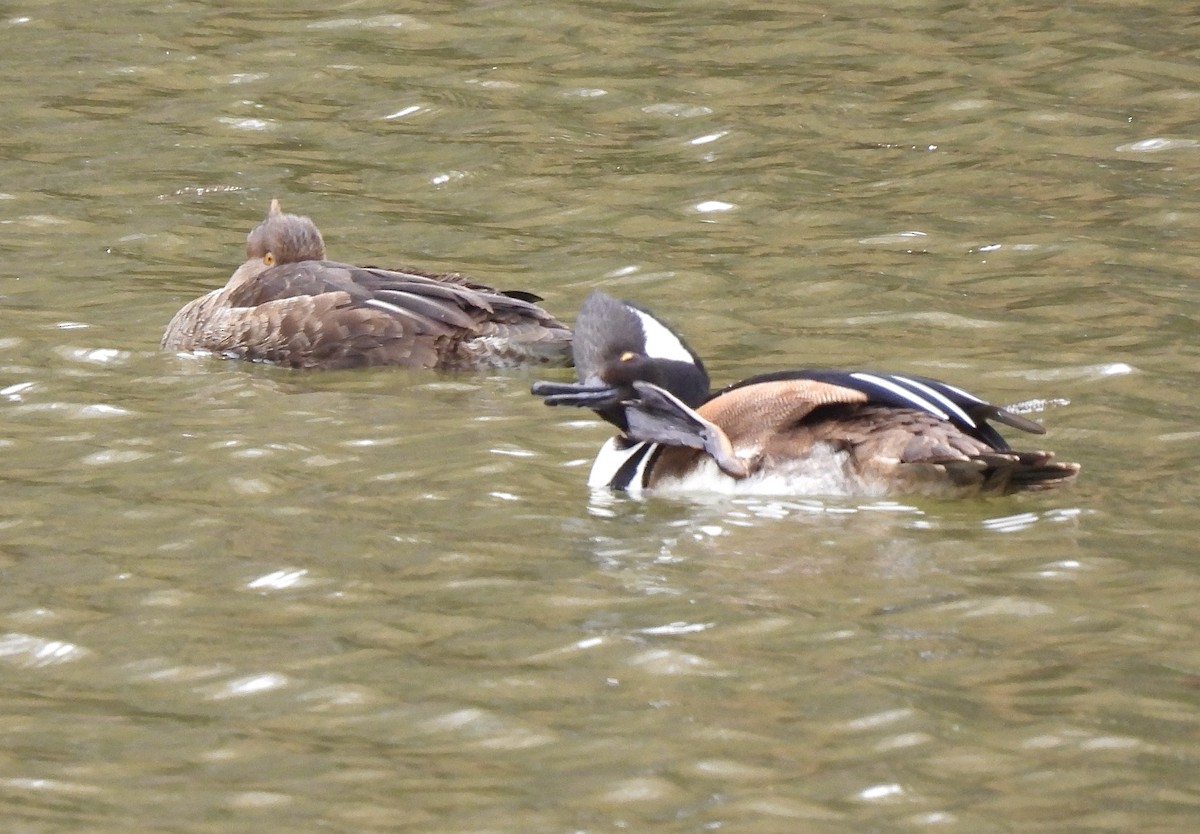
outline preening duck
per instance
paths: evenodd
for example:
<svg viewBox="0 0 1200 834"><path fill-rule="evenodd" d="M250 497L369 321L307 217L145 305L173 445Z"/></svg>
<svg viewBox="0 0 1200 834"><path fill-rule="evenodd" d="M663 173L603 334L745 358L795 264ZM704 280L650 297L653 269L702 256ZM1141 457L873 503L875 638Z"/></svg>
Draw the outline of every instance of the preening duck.
<svg viewBox="0 0 1200 834"><path fill-rule="evenodd" d="M713 393L702 361L677 333L644 309L596 291L586 299L576 320L574 350L577 383L536 382L531 390L549 405L589 407L622 432L603 445L592 467L588 485L638 492L645 489L781 495L861 495L916 494L951 496L1007 493L1053 487L1076 477L1080 465L1057 461L1051 451L1014 451L988 420L1035 434L1045 433L1041 425L944 382L917 375L837 370L793 370L754 376Z"/></svg>
<svg viewBox="0 0 1200 834"><path fill-rule="evenodd" d="M571 330L537 305L538 297L524 292L502 292L453 273L439 274L358 266L327 260L323 236L310 218L282 212L278 200L273 200L266 218L247 236L246 261L233 273L226 285L186 304L169 322L160 345L165 350L210 352L221 356L302 368L341 368L382 365L454 370L505 367L527 364L569 365Z"/></svg>

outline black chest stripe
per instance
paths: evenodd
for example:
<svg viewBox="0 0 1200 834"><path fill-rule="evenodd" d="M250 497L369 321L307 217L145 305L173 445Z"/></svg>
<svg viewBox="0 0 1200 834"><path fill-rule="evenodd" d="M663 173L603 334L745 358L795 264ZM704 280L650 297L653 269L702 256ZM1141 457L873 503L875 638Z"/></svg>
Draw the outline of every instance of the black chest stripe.
<svg viewBox="0 0 1200 834"><path fill-rule="evenodd" d="M662 451L659 443L645 443L638 446L623 462L609 482L611 488L621 490L628 490L641 469L641 481L637 486L645 489L648 478L648 474L653 465L653 459ZM642 463L645 459L647 461L643 470ZM653 457L647 460L648 455Z"/></svg>

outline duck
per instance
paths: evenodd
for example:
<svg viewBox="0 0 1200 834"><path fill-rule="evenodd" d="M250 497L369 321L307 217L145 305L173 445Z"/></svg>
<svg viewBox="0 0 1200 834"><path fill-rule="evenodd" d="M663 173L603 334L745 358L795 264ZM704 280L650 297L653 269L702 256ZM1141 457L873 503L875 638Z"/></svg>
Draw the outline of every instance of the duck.
<svg viewBox="0 0 1200 834"><path fill-rule="evenodd" d="M245 262L235 270L225 285L185 304L171 319L160 342L162 350L199 353L299 368L336 369L384 365L445 370L477 370L534 364L570 366L572 330L538 305L540 297L524 291L501 291L458 274L359 266L328 260L322 234L310 217L285 212L274 198L264 220L248 233Z"/></svg>
<svg viewBox="0 0 1200 834"><path fill-rule="evenodd" d="M998 495L1057 487L1077 477L1080 464L1060 461L1049 451L1014 451L989 421L1038 435L1046 431L1041 424L943 381L912 374L826 369L783 370L755 375L713 392L703 362L678 333L646 309L595 290L585 300L576 319L573 353L577 382L537 381L531 391L548 405L589 408L620 431L602 445L589 474L588 487L640 494L646 491L740 495L883 497L908 494L950 498Z"/></svg>

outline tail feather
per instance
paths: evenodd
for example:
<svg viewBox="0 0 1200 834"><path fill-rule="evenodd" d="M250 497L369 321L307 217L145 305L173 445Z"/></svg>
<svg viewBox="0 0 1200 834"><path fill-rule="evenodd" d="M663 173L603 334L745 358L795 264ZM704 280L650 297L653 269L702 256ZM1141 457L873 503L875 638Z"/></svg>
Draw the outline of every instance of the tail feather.
<svg viewBox="0 0 1200 834"><path fill-rule="evenodd" d="M997 494L1008 494L1020 491L1032 491L1054 488L1075 478L1080 470L1078 463L1057 461L1053 452L1042 451L982 454L978 457L985 465L982 492Z"/></svg>

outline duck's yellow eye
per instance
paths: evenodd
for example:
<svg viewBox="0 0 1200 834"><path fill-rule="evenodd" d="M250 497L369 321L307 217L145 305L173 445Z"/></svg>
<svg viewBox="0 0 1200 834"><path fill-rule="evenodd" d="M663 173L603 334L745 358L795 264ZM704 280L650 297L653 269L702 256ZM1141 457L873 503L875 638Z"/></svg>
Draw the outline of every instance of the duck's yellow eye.
<svg viewBox="0 0 1200 834"><path fill-rule="evenodd" d="M629 351L627 351L620 356L620 361L626 362L631 361L636 358L636 353Z"/></svg>
<svg viewBox="0 0 1200 834"><path fill-rule="evenodd" d="M267 252L263 258L263 263L267 266L273 266L276 262L276 258L272 252Z"/></svg>

